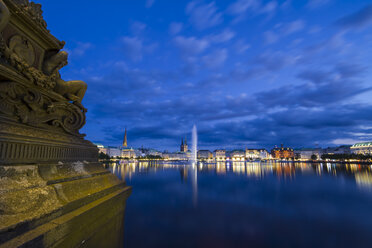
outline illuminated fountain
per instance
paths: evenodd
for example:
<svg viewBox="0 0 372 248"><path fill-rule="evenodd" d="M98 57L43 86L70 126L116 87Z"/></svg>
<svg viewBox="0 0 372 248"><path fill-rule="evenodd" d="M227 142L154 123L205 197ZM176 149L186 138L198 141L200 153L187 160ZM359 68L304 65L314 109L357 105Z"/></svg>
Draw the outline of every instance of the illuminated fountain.
<svg viewBox="0 0 372 248"><path fill-rule="evenodd" d="M191 178L193 189L193 202L196 207L197 201L197 168L198 170L197 163L197 129L195 124L192 129L192 139L191 156L190 160L191 164Z"/></svg>
<svg viewBox="0 0 372 248"><path fill-rule="evenodd" d="M197 129L195 124L192 129L192 140L191 157L191 162L194 164L198 163L197 162Z"/></svg>

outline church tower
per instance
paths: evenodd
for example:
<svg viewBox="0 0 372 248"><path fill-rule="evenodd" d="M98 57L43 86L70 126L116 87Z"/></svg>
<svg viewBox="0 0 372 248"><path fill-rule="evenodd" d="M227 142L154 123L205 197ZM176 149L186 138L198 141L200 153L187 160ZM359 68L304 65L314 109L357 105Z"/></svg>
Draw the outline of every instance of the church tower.
<svg viewBox="0 0 372 248"><path fill-rule="evenodd" d="M122 147L127 147L127 130L125 127L124 141L123 139Z"/></svg>
<svg viewBox="0 0 372 248"><path fill-rule="evenodd" d="M187 152L188 151L188 147L186 137L184 141L182 138L181 143L180 151L183 152Z"/></svg>

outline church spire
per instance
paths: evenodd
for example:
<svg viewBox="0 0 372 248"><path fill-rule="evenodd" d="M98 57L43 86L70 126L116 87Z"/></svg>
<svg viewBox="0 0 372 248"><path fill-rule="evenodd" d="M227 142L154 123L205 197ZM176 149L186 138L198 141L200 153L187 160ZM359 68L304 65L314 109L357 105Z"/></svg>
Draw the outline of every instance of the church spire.
<svg viewBox="0 0 372 248"><path fill-rule="evenodd" d="M124 141L123 139L122 147L127 147L127 130L125 127Z"/></svg>

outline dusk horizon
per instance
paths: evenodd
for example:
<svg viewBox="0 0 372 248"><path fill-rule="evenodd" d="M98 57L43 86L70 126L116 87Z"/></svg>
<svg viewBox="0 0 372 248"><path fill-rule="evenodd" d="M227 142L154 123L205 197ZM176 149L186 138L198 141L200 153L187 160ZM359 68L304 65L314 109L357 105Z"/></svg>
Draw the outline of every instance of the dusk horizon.
<svg viewBox="0 0 372 248"><path fill-rule="evenodd" d="M61 70L62 76L68 80L79 78L88 83L88 90L83 102L87 110L87 123L82 130L90 141L107 145L119 146L122 142L125 126L128 130L128 145L132 147L144 147L174 151L178 149L182 138L191 138L191 129L194 123L198 126L199 144L200 149L264 148L269 149L281 144L291 147L323 147L345 145L371 140L372 114L370 58L372 54L371 43L372 5L366 1L311 0L307 1L270 1L248 0L226 1L163 1L159 0L110 2L95 4L85 1L66 1L61 5L42 0L44 17L56 37L63 37L67 43L65 49L69 54L69 66ZM61 22L61 12L70 16Z"/></svg>

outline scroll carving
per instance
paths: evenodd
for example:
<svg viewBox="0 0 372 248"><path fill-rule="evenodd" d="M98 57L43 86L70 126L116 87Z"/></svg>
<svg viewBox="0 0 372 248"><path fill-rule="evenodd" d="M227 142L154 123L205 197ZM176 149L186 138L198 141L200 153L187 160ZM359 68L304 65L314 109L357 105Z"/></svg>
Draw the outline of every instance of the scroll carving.
<svg viewBox="0 0 372 248"><path fill-rule="evenodd" d="M85 115L83 111L75 105L68 102L54 99L43 94L39 91L31 88L27 88L20 83L12 82L2 82L0 85L0 113L8 116L17 118L21 122L33 126L51 126L61 128L68 133L76 135L80 135L78 131L85 123Z"/></svg>

